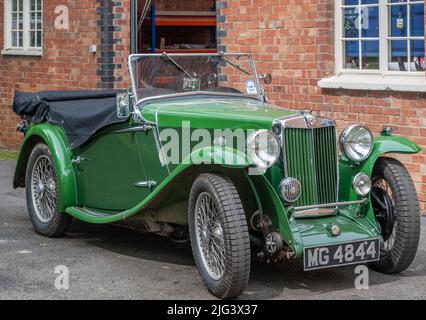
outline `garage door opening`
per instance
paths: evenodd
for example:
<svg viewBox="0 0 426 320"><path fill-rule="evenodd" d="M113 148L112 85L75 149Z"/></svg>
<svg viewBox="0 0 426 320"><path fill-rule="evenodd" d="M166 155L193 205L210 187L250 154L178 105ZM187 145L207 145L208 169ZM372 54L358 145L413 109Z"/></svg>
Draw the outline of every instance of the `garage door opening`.
<svg viewBox="0 0 426 320"><path fill-rule="evenodd" d="M137 35L134 39L137 43L134 44L135 48L138 53L160 53L164 52L173 53L213 53L217 52L216 30L217 25L216 10L216 0L199 0L195 1L181 0L172 1L164 0L139 0L137 4Z"/></svg>

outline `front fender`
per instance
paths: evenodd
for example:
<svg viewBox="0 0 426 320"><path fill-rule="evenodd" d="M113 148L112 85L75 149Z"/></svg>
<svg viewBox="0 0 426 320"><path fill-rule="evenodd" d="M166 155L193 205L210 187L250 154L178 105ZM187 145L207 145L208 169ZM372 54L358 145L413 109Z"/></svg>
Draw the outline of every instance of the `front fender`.
<svg viewBox="0 0 426 320"><path fill-rule="evenodd" d="M187 157L183 161L183 165L194 165L205 164L220 165L225 167L234 168L244 168L248 167L252 165L251 161L248 158L245 153L233 148L221 146L214 146L208 147L201 148L193 152Z"/></svg>
<svg viewBox="0 0 426 320"><path fill-rule="evenodd" d="M363 165L361 171L371 176L373 172L375 164L378 158L384 154L390 153L401 154L414 154L418 153L422 150L420 146L408 139L403 137L397 136L380 136L375 138L373 151L371 155Z"/></svg>
<svg viewBox="0 0 426 320"><path fill-rule="evenodd" d="M372 153L368 159L359 165L354 164L342 159L340 161L340 186L339 184L340 191L339 193L341 201L346 201L358 200L358 197L351 186L353 177L361 171L371 177L373 173L375 165L379 157L385 154L391 153L398 154L416 154L422 150L418 145L406 138L398 136L379 136L374 139L374 145Z"/></svg>
<svg viewBox="0 0 426 320"><path fill-rule="evenodd" d="M51 152L56 169L60 196L59 210L65 213L65 209L76 204L76 185L73 165L71 161L72 155L71 149L67 145L65 136L63 132L59 127L46 123L30 125L23 140L14 175L14 187L25 187L25 177L28 160L34 146L38 143L43 142L48 146Z"/></svg>

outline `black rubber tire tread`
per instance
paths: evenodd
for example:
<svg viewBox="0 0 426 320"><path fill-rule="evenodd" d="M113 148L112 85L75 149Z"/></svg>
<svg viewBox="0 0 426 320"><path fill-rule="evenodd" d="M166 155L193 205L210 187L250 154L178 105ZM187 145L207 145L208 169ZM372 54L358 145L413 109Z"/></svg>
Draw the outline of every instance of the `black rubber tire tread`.
<svg viewBox="0 0 426 320"><path fill-rule="evenodd" d="M235 298L243 293L249 281L250 273L251 254L248 227L245 213L237 190L232 181L228 178L220 175L212 174L201 174L194 183L191 190L189 201L189 226L192 248L196 264L202 279L207 289L215 296L222 299L228 299ZM216 202L219 212L223 233L225 245L225 271L223 277L217 281L210 277L204 266L197 248L195 230L195 208L199 195L203 192L208 192Z"/></svg>
<svg viewBox="0 0 426 320"><path fill-rule="evenodd" d="M65 213L60 212L56 209L53 217L47 224L39 220L35 211L31 193L31 174L35 163L38 158L43 155L48 157L52 162L54 169L54 177L56 181L56 208L59 208L60 194L58 185L57 172L50 150L46 144L40 143L35 145L29 158L26 174L26 193L27 205L30 218L36 232L44 236L53 238L64 235L68 229L72 220L71 216Z"/></svg>
<svg viewBox="0 0 426 320"><path fill-rule="evenodd" d="M413 182L409 173L402 163L395 159L391 158L379 158L376 165L373 175L373 181L378 178L384 178L389 185L392 191L396 206L397 224L395 243L393 247L389 253L382 256L380 261L376 262L370 264L371 268L382 273L389 274L394 274L399 273L405 270L410 266L414 259L418 248L420 233L420 216L418 196Z"/></svg>

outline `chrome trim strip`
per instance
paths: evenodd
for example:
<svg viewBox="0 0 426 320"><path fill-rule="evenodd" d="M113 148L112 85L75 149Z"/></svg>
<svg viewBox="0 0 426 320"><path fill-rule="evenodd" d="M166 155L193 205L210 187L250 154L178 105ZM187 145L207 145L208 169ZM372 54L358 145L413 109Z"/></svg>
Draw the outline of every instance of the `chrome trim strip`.
<svg viewBox="0 0 426 320"><path fill-rule="evenodd" d="M298 115L293 115L281 118L274 120L274 124L280 124L284 127L287 128L310 129L321 128L325 127L336 126L336 122L329 118L318 116L312 116L317 120L316 124L312 125L308 123L308 117L312 114L304 113Z"/></svg>
<svg viewBox="0 0 426 320"><path fill-rule="evenodd" d="M348 206L358 204L366 204L368 203L368 199L366 197L365 199L354 201L339 202L333 203L324 204L314 205L299 207L294 208L295 211L297 212L314 209L329 208L337 207Z"/></svg>
<svg viewBox="0 0 426 320"><path fill-rule="evenodd" d="M293 215L295 219L299 218L307 218L322 217L327 216L334 215L337 213L338 209L310 209L312 210L308 210L300 211L297 212Z"/></svg>

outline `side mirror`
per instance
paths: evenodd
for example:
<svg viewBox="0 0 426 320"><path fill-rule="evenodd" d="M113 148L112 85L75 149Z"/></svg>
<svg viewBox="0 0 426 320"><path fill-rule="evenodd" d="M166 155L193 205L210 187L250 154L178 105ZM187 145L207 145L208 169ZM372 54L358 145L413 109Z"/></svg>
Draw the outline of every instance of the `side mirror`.
<svg viewBox="0 0 426 320"><path fill-rule="evenodd" d="M270 74L263 74L265 75L261 75L260 74L259 79L263 80L266 85L270 85L272 82L272 75Z"/></svg>
<svg viewBox="0 0 426 320"><path fill-rule="evenodd" d="M130 97L128 93L119 93L121 94L117 94L117 117L120 118L128 118L131 114L131 101Z"/></svg>

